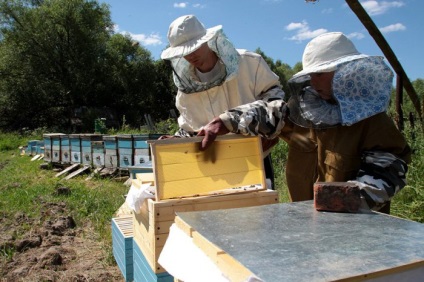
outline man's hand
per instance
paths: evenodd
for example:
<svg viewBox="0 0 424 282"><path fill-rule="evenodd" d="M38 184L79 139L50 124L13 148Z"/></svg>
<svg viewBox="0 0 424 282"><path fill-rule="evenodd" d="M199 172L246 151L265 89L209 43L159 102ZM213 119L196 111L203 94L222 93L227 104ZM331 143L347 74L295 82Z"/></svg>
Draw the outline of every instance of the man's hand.
<svg viewBox="0 0 424 282"><path fill-rule="evenodd" d="M228 133L229 133L229 131L219 117L215 117L213 120L206 125L198 132L197 136L205 136L202 141L200 145L200 150L203 151L205 150L211 145L218 135L224 135Z"/></svg>

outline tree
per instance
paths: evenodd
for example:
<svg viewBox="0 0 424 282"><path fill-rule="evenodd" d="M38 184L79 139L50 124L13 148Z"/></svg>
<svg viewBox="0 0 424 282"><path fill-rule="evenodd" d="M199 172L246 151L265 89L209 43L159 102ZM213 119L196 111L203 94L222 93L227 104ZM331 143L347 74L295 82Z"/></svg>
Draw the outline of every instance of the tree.
<svg viewBox="0 0 424 282"><path fill-rule="evenodd" d="M13 130L25 126L34 127L40 125L44 125L48 127L70 127L75 108L96 104L101 95L97 90L103 79L101 74L104 69L105 45L111 34L112 26L109 11L106 5L100 5L95 1L72 0L16 1L1 0L0 5L1 24L0 31L2 40L0 46L0 72L3 78L0 88L1 99L8 102L0 106L0 125Z"/></svg>

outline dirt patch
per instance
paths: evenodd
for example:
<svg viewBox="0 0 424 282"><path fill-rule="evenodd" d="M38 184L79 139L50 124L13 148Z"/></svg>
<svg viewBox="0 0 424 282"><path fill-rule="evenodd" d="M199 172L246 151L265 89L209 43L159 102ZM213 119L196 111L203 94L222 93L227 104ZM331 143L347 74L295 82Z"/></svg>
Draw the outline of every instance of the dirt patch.
<svg viewBox="0 0 424 282"><path fill-rule="evenodd" d="M70 215L65 203L42 203L42 211L39 218L31 219L21 212L11 216L4 212L0 212L0 281L4 282L27 281L124 281L123 277L118 267L108 259L104 244L95 237L91 226L77 226L74 220Z"/></svg>

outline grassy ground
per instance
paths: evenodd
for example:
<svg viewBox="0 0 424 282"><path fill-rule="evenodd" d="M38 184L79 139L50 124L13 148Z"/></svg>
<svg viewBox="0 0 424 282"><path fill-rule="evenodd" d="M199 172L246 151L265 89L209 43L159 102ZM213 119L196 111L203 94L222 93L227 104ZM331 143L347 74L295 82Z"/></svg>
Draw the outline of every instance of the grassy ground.
<svg viewBox="0 0 424 282"><path fill-rule="evenodd" d="M123 195L127 194L128 187L124 186L122 181L117 181L110 179L94 178L86 182L87 175L73 178L65 182L55 176L56 172L51 169L40 169L41 161L30 161L32 157L19 155L19 150L15 149L0 152L0 218L7 219L13 219L17 213L22 213L29 217L36 217L40 215L42 207L41 203L54 203L65 202L78 226L92 226L97 234L98 239L102 241L108 254L108 260L111 264L113 260L111 249L111 237L110 226L112 216L125 201ZM67 187L72 192L68 195L58 195L56 192L59 187ZM32 226L23 226L15 236L18 238L32 228ZM4 253L6 250L0 250L0 255L12 255Z"/></svg>

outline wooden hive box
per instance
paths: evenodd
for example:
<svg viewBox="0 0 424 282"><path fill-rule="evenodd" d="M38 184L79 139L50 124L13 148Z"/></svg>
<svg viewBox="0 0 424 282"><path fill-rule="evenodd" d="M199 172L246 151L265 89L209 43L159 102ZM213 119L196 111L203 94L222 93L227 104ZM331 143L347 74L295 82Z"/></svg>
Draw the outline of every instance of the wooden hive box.
<svg viewBox="0 0 424 282"><path fill-rule="evenodd" d="M121 217L112 218L112 243L113 255L118 266L126 281L133 281L134 276L133 259L133 231L132 216L123 216Z"/></svg>
<svg viewBox="0 0 424 282"><path fill-rule="evenodd" d="M130 177L132 179L137 179L137 175L139 174L146 173L153 173L152 162L150 161L143 164L133 166L129 166L128 168Z"/></svg>
<svg viewBox="0 0 424 282"><path fill-rule="evenodd" d="M70 145L69 135L61 135L60 138L61 156L61 163L67 164L71 162Z"/></svg>
<svg viewBox="0 0 424 282"><path fill-rule="evenodd" d="M134 278L134 282L174 282L174 277L167 272L155 273L146 259L143 253L140 248L135 239L134 238L133 247L133 258Z"/></svg>
<svg viewBox="0 0 424 282"><path fill-rule="evenodd" d="M156 186L156 199L146 199L139 212L133 214L134 234L134 241L142 253L154 273L166 273L157 261L168 236L170 227L174 222L176 212L187 211L197 211L223 209L245 207L278 203L278 192L265 189L265 178L263 168L263 160L259 137L225 136L216 140L211 148L204 152L198 150L200 138L161 140L152 142L152 152L153 174L143 173L137 174L137 179L143 183L143 177L147 177Z"/></svg>
<svg viewBox="0 0 424 282"><path fill-rule="evenodd" d="M96 168L100 168L105 167L105 153L104 142L102 141L93 141L91 142L92 154L92 158L93 166Z"/></svg>
<svg viewBox="0 0 424 282"><path fill-rule="evenodd" d="M30 156L34 156L36 154L35 149L36 145L38 141L39 140L30 140L30 142L29 140L26 148L25 153L26 154Z"/></svg>
<svg viewBox="0 0 424 282"><path fill-rule="evenodd" d="M104 135L102 138L104 143L105 151L105 167L108 168L117 168L118 166L118 149L117 136L115 135Z"/></svg>
<svg viewBox="0 0 424 282"><path fill-rule="evenodd" d="M133 135L133 164L134 166L138 166L151 161L151 153L150 146L148 143L149 140L156 140L161 136L165 134L135 134L137 135Z"/></svg>
<svg viewBox="0 0 424 282"><path fill-rule="evenodd" d="M121 135L117 135L118 150L119 162L119 168L122 169L127 169L128 167L133 165L133 135L131 134L119 134Z"/></svg>
<svg viewBox="0 0 424 282"><path fill-rule="evenodd" d="M61 137L65 135L66 134L56 134L58 135L53 135L51 138L52 146L52 150L51 161L54 163L61 163Z"/></svg>
<svg viewBox="0 0 424 282"><path fill-rule="evenodd" d="M102 139L102 135L100 134L82 134L80 135L81 141L81 149L82 159L81 157L82 164L89 166L93 166L93 151L92 142L95 141L101 141Z"/></svg>
<svg viewBox="0 0 424 282"><path fill-rule="evenodd" d="M59 162L60 158L60 136L66 134L60 133L45 133L47 134L43 134L44 148L45 153L44 160L48 162Z"/></svg>
<svg viewBox="0 0 424 282"><path fill-rule="evenodd" d="M82 163L81 144L81 139L80 134L70 134L69 137L70 146L71 158L71 163L74 164L78 164Z"/></svg>

